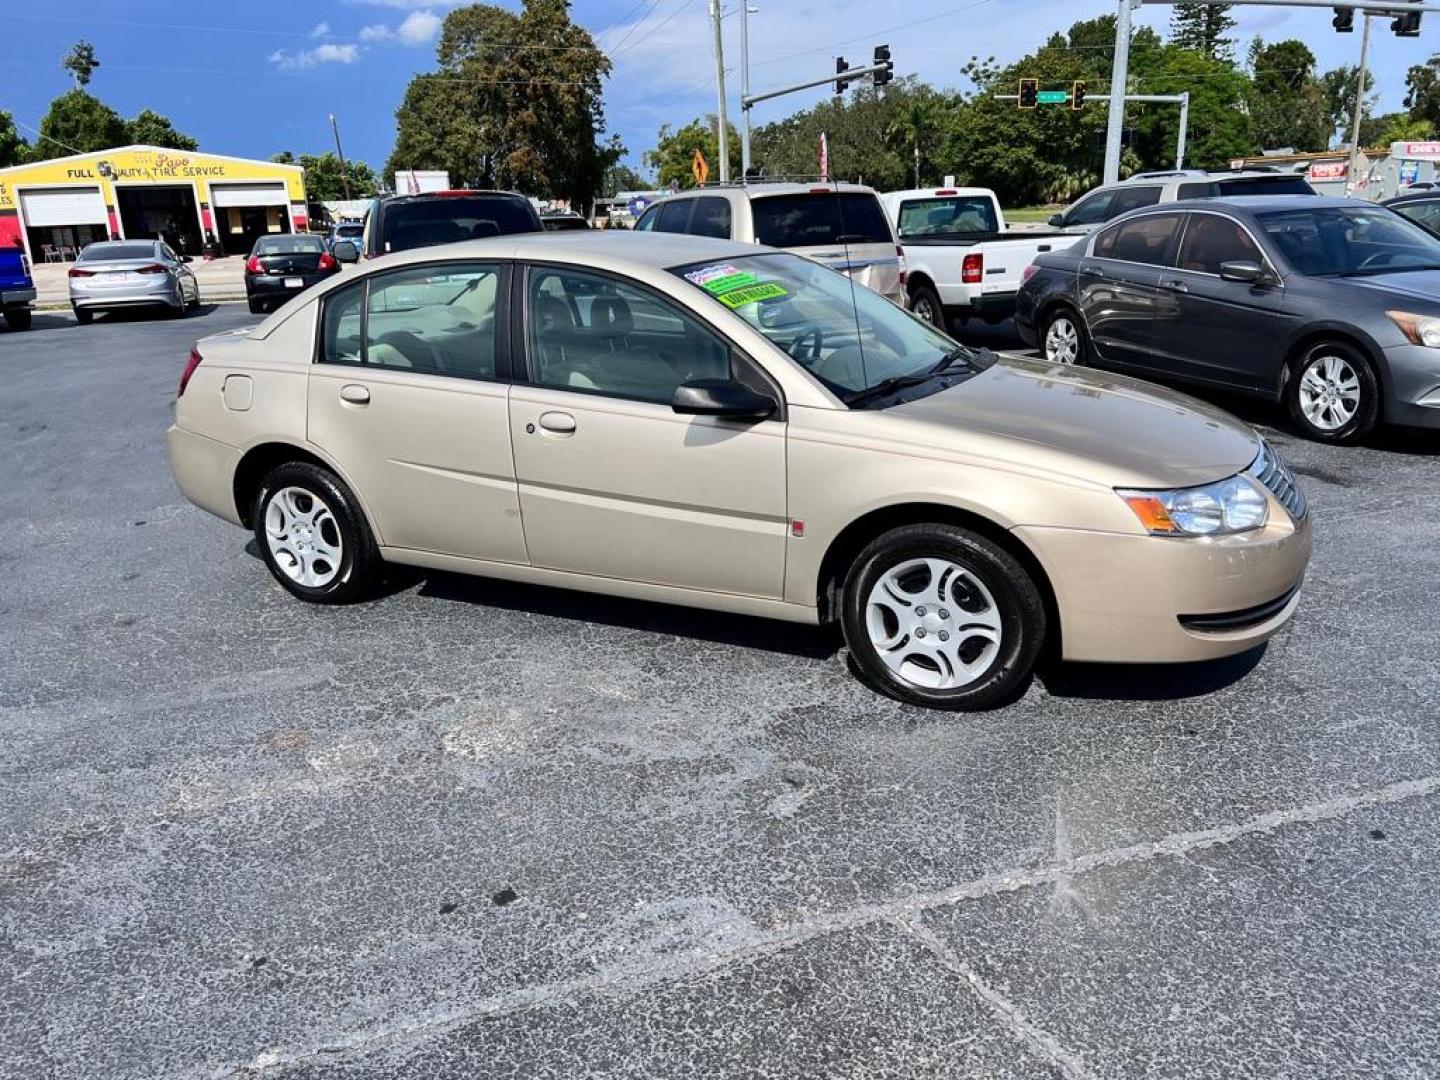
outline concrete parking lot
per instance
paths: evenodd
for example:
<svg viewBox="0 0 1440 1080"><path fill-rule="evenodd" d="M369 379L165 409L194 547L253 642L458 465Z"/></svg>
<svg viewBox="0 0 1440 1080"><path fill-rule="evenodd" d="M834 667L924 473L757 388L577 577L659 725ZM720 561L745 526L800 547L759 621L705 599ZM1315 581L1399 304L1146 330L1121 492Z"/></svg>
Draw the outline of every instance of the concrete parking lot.
<svg viewBox="0 0 1440 1080"><path fill-rule="evenodd" d="M0 1076L20 1078L419 1077L1431 1077L1440 1071L1440 663L1440 437L1387 434L1356 450L1301 443L1268 408L1233 402L1292 459L1314 506L1316 556L1295 623L1261 652L1198 668L1053 667L1011 708L976 716L935 715L876 698L848 675L836 636L793 626L442 575L398 576L379 600L338 610L302 606L272 582L245 534L187 505L170 482L161 439L191 340L255 320L235 304L180 321L39 314L30 333L0 333L0 443L4 448L0 549ZM965 335L1010 345L1005 327Z"/></svg>

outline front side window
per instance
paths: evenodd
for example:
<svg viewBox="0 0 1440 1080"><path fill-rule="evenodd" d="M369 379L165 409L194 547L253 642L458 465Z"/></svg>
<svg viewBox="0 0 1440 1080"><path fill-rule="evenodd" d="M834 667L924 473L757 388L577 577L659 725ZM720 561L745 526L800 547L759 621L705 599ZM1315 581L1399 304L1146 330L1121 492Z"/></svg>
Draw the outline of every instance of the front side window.
<svg viewBox="0 0 1440 1080"><path fill-rule="evenodd" d="M496 353L499 287L504 268L499 264L463 263L419 267L378 276L334 292L326 297L321 357L324 362L472 378L497 378Z"/></svg>
<svg viewBox="0 0 1440 1080"><path fill-rule="evenodd" d="M1242 261L1264 265L1264 257L1245 229L1233 219L1212 214L1194 214L1191 220L1179 252L1178 267L1188 271L1219 275L1225 262Z"/></svg>
<svg viewBox="0 0 1440 1080"><path fill-rule="evenodd" d="M1109 209L1107 220L1133 210L1158 204L1163 190L1158 186L1146 186L1120 189L1115 192L1114 200Z"/></svg>
<svg viewBox="0 0 1440 1080"><path fill-rule="evenodd" d="M1440 234L1440 200L1425 200L1393 206L1396 212L1434 233Z"/></svg>
<svg viewBox="0 0 1440 1080"><path fill-rule="evenodd" d="M698 321L645 289L604 276L569 268L532 268L528 289L529 356L532 380L540 386L670 404L679 385L695 379L730 379L731 371L729 345Z"/></svg>
<svg viewBox="0 0 1440 1080"><path fill-rule="evenodd" d="M1110 207L1114 196L1114 192L1100 192L1083 199L1073 207L1064 220L1066 226L1099 224L1111 218Z"/></svg>
<svg viewBox="0 0 1440 1080"><path fill-rule="evenodd" d="M899 239L966 237L978 234L991 234L999 232L999 223L993 199L987 196L969 195L965 196L944 196L907 200L901 205L898 220Z"/></svg>
<svg viewBox="0 0 1440 1080"><path fill-rule="evenodd" d="M1181 221L1178 214L1153 214L1112 226L1096 238L1094 252L1096 257L1150 265L1165 265L1170 247Z"/></svg>

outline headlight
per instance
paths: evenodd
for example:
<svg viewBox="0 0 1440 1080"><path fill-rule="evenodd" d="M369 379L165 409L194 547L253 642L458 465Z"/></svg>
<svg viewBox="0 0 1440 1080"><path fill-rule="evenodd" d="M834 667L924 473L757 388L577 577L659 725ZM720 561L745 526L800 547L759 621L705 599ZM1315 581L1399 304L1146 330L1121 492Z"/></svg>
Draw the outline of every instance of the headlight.
<svg viewBox="0 0 1440 1080"><path fill-rule="evenodd" d="M1433 348L1440 348L1440 318L1430 317L1402 311L1391 310L1386 313L1412 344L1421 345Z"/></svg>
<svg viewBox="0 0 1440 1080"><path fill-rule="evenodd" d="M1246 477L1238 475L1216 483L1199 487L1164 491L1128 490L1121 489L1117 491L1151 535L1179 536L1210 536L1236 533L1261 528L1268 519L1269 505L1265 494Z"/></svg>

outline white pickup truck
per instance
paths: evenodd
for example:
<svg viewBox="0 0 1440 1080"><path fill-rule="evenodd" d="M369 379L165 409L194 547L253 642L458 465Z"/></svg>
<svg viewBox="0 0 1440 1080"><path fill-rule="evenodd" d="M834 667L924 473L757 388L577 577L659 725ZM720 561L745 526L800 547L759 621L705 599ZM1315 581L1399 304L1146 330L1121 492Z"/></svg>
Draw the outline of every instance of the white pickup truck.
<svg viewBox="0 0 1440 1080"><path fill-rule="evenodd" d="M984 187L900 190L880 196L902 246L908 270L907 288L911 311L944 330L952 318L964 323L974 316L990 324L1012 316L1024 269L1040 254L1075 244L1076 236L1052 232L1025 232L1008 235L1001 207L993 191Z"/></svg>

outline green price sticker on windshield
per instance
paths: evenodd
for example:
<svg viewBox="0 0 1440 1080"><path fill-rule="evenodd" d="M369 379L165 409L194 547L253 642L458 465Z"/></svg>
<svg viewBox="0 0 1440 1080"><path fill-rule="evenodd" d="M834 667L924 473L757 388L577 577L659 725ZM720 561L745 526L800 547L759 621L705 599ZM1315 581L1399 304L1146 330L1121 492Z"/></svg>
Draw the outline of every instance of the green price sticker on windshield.
<svg viewBox="0 0 1440 1080"><path fill-rule="evenodd" d="M742 288L737 288L716 297L720 302L733 309L767 300L784 298L788 295L787 291L776 283L765 283Z"/></svg>

